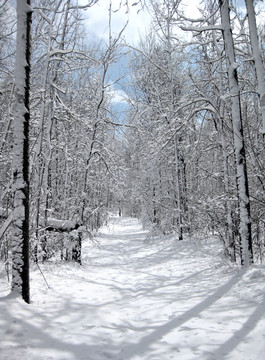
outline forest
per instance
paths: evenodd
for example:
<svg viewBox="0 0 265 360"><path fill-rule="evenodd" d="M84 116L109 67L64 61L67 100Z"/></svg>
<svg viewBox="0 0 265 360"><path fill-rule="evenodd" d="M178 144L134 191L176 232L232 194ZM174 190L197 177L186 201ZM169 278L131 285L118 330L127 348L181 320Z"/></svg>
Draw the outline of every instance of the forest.
<svg viewBox="0 0 265 360"><path fill-rule="evenodd" d="M121 215L140 219L144 227L154 236L173 234L177 241L194 237L217 236L222 246L224 255L229 262L244 266L264 263L265 249L265 163L265 93L264 62L265 48L264 5L262 1L207 0L198 2L200 17L189 17L183 0L149 0L109 2L109 19L108 40L98 43L88 42L85 20L91 8L99 5L102 0L19 0L16 7L13 1L1 0L0 5L0 228L0 248L1 260L14 291L18 291L25 301L29 303L29 264L48 261L53 258L82 264L82 240L89 237L93 241L94 234L107 223L109 214L116 211ZM128 44L124 35L126 24L116 34L112 30L112 13L120 11L129 11L132 5L140 12L147 8L152 17L152 25L136 46ZM125 61L128 67L125 74L114 79L111 68ZM113 97L118 87L125 94L121 111L117 111Z"/></svg>

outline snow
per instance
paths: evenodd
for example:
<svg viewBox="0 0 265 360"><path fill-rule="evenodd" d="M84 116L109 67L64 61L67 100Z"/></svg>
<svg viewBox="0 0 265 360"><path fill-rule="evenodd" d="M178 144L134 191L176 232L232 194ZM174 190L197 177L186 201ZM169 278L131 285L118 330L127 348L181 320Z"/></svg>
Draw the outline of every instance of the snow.
<svg viewBox="0 0 265 360"><path fill-rule="evenodd" d="M190 239L179 242L173 236L151 237L136 219L113 217L108 226L102 228L95 241L85 240L83 246L83 266L70 262L49 262L39 265L50 287L46 286L43 276L35 264L31 267L31 304L27 304L12 295L8 295L9 289L3 267L0 276L0 360L108 360L176 360L213 360L217 359L234 360L263 360L265 352L265 265L258 265L242 269L234 268L228 265L222 255L221 247L217 239Z"/></svg>
<svg viewBox="0 0 265 360"><path fill-rule="evenodd" d="M48 218L47 221L47 225L50 226L51 226L56 229L65 229L69 231L72 229L74 229L76 224L72 221L68 220L61 220L50 218Z"/></svg>

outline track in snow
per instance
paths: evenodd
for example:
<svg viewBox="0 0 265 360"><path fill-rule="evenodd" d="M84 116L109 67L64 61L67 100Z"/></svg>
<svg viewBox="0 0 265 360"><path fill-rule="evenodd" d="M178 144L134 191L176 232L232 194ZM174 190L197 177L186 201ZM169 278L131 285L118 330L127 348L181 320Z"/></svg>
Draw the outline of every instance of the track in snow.
<svg viewBox="0 0 265 360"><path fill-rule="evenodd" d="M83 243L83 266L69 263L45 264L42 268L52 289L46 289L42 277L36 269L32 273L32 304L28 306L19 301L10 300L0 301L0 305L5 312L1 326L5 330L0 342L0 359L41 360L71 360L170 360L212 360L216 359L237 360L263 360L265 351L265 336L264 267L254 267L246 271L236 271L225 265L220 254L221 250L217 239L176 241L173 237L151 238L136 219L114 217L109 226L102 229L97 238L99 246L95 246L88 240Z"/></svg>

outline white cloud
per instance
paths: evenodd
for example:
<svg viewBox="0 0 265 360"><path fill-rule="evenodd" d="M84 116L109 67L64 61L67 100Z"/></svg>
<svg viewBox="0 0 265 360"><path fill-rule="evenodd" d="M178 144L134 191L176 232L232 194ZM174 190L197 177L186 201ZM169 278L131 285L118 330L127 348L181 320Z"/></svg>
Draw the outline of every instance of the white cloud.
<svg viewBox="0 0 265 360"><path fill-rule="evenodd" d="M135 44L139 41L140 35L145 33L149 26L151 21L150 15L146 9L140 9L140 5L136 6L130 6L128 13L126 5L120 8L120 0L112 0L112 28L113 37L121 31L128 19L129 20L128 24L123 34L129 44ZM109 0L98 0L100 1L86 11L86 26L88 33L88 38L93 39L102 39L107 42L109 34ZM82 0L81 3L85 3L85 0Z"/></svg>
<svg viewBox="0 0 265 360"><path fill-rule="evenodd" d="M186 16L191 18L195 19L202 16L198 9L198 5L201 3L197 0L183 0L181 4L181 8L185 13Z"/></svg>
<svg viewBox="0 0 265 360"><path fill-rule="evenodd" d="M126 100L128 97L126 93L121 89L118 89L113 86L111 86L109 90L110 96L111 96L111 100L112 104L116 104L124 102L126 102Z"/></svg>
<svg viewBox="0 0 265 360"><path fill-rule="evenodd" d="M128 13L125 5L120 6L121 0L112 0L112 20L111 24L112 30L112 37L119 33L127 22L129 21L125 30L124 31L123 36L130 45L135 45L139 42L140 38L146 34L150 28L152 20L149 12L146 7L142 8L140 4L136 6L130 6ZM96 40L102 40L108 43L109 29L109 0L100 0L95 5L88 9L86 13L87 17L86 22L86 26L89 39ZM198 10L199 0L184 0L181 6L188 17L195 18L201 16ZM86 3L86 0L81 0L81 3ZM133 3L135 1L131 0L129 3Z"/></svg>

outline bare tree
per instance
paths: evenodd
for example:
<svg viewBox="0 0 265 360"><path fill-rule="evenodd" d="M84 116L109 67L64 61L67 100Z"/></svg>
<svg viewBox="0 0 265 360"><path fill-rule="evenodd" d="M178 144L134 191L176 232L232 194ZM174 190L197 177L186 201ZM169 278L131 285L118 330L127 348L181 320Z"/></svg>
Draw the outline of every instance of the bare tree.
<svg viewBox="0 0 265 360"><path fill-rule="evenodd" d="M28 304L30 301L29 271L29 158L28 154L29 136L29 123L30 115L29 110L30 68L30 40L31 18L32 10L30 6L30 0L21 0L17 2L17 34L16 51L15 74L15 104L14 127L13 166L13 194L14 198L13 213L12 258L13 256L12 269L12 291L18 292Z"/></svg>
<svg viewBox="0 0 265 360"><path fill-rule="evenodd" d="M240 227L239 229L241 238L242 256L242 265L248 265L253 262L251 229L250 206L246 159L245 146L244 142L243 127L240 96L240 91L238 83L237 66L235 56L234 43L231 30L230 18L228 1L224 0L219 0L220 10L221 14L222 30L225 46L227 64L228 78L232 107L232 117L234 141L234 146L236 165L237 183L238 189L239 205Z"/></svg>
<svg viewBox="0 0 265 360"><path fill-rule="evenodd" d="M265 139L265 72L260 49L256 22L255 9L254 10L253 0L245 0L247 11L248 20L249 26L249 31L250 39L253 55L253 59L255 64L256 74L258 86L258 91L260 99L260 105L262 117L263 127L262 132Z"/></svg>

